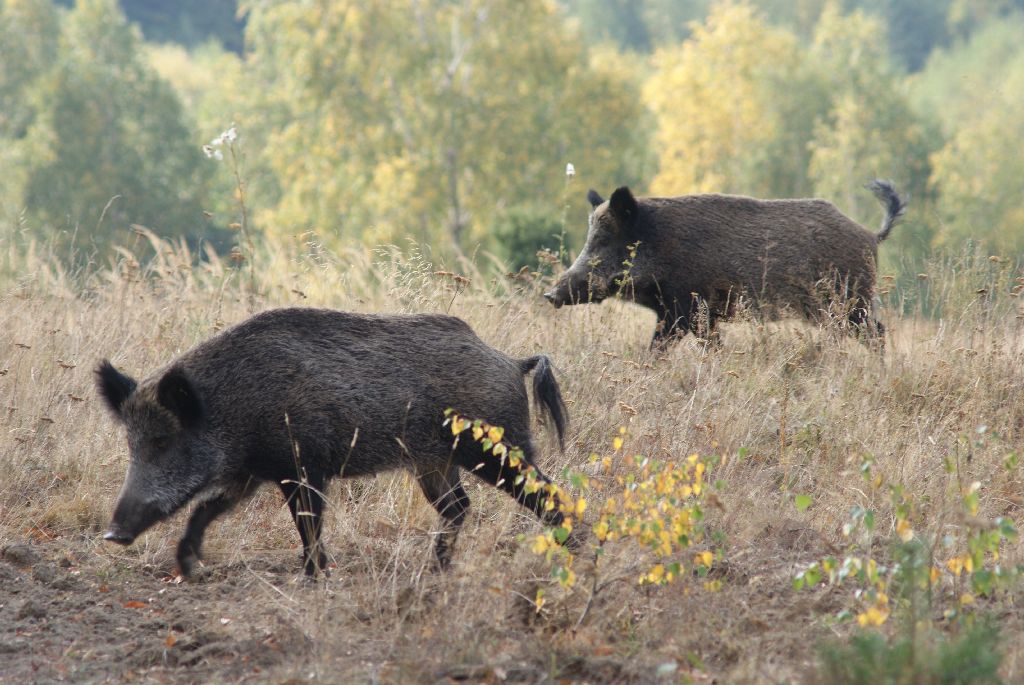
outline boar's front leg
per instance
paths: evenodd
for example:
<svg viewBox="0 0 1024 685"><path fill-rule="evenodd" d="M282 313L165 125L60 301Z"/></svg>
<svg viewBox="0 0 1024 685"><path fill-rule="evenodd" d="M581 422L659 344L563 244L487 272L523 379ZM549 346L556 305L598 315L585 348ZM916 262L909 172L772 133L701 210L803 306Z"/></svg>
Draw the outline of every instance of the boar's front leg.
<svg viewBox="0 0 1024 685"><path fill-rule="evenodd" d="M685 335L688 330L688 324L679 327L679 319L668 319L660 318L657 322L650 346L651 350L656 350L664 348L677 337L681 337Z"/></svg>
<svg viewBox="0 0 1024 685"><path fill-rule="evenodd" d="M689 307L681 307L676 299L670 307L661 302L654 308L659 317L651 343L651 350L665 349L673 342L691 332L697 337L706 341L714 347L720 346L721 342L716 326L718 314L706 299L693 294Z"/></svg>
<svg viewBox="0 0 1024 685"><path fill-rule="evenodd" d="M425 496L445 520L445 527L438 535L436 546L436 555L440 569L446 569L450 564L453 546L470 507L470 500L462 485L457 468L451 464L442 469L422 470L417 473L417 479Z"/></svg>
<svg viewBox="0 0 1024 685"><path fill-rule="evenodd" d="M651 349L656 350L665 348L676 339L685 336L691 327L689 312L681 312L675 307L660 306L656 308L658 318L651 344Z"/></svg>
<svg viewBox="0 0 1024 685"><path fill-rule="evenodd" d="M867 307L854 307L849 313L848 318L851 334L863 342L870 348L876 349L880 352L884 352L885 342L885 327L882 322L872 317L870 311Z"/></svg>
<svg viewBox="0 0 1024 685"><path fill-rule="evenodd" d="M177 548L176 559L181 575L186 578L190 576L196 563L200 558L202 543L206 528L218 517L232 508L249 490L248 486L240 489L224 493L217 497L203 502L196 507L187 524L185 534L181 539Z"/></svg>
<svg viewBox="0 0 1024 685"><path fill-rule="evenodd" d="M281 482L280 487L289 507L303 544L303 557L304 571L307 576L315 576L318 571L326 572L327 558L321 542L322 522L324 503L322 495L324 487L323 479L310 479L302 483L290 480Z"/></svg>

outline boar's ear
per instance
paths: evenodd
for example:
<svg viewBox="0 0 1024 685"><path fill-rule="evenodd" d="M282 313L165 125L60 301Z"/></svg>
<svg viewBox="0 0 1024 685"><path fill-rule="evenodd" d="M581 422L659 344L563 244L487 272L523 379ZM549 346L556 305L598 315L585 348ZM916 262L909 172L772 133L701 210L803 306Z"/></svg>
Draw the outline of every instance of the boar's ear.
<svg viewBox="0 0 1024 685"><path fill-rule="evenodd" d="M590 189L587 194L587 199L593 208L595 208L603 203L604 199L594 189Z"/></svg>
<svg viewBox="0 0 1024 685"><path fill-rule="evenodd" d="M200 397L183 369L175 367L168 370L160 380L157 387L157 398L160 404L174 414L180 421L183 427L188 428L195 427L203 418L203 407Z"/></svg>
<svg viewBox="0 0 1024 685"><path fill-rule="evenodd" d="M123 405L130 395L136 390L137 384L135 380L117 370L108 360L104 358L95 370L97 385L100 393L113 413L120 418Z"/></svg>
<svg viewBox="0 0 1024 685"><path fill-rule="evenodd" d="M628 187L623 186L616 189L612 194L609 200L609 209L618 221L622 228L630 228L635 221L639 211L638 203Z"/></svg>

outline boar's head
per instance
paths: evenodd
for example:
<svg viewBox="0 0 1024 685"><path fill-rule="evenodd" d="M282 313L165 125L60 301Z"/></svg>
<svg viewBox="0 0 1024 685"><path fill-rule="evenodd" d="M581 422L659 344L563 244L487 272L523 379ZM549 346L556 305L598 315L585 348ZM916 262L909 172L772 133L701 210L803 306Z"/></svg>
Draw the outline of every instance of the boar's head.
<svg viewBox="0 0 1024 685"><path fill-rule="evenodd" d="M169 369L157 382L141 386L104 360L96 370L98 388L110 410L126 428L129 446L129 466L110 525L103 538L126 546L155 523L168 517L209 486L214 479L221 451L204 435L206 419L203 401L184 370L177 367Z"/></svg>
<svg viewBox="0 0 1024 685"><path fill-rule="evenodd" d="M574 263L562 275L554 286L544 297L557 308L565 304L599 302L619 292L623 285L627 271L632 271L627 264L630 259L630 246L637 242L635 229L639 214L639 204L627 186L615 190L607 202L594 190L588 191L588 199L592 206L586 242Z"/></svg>

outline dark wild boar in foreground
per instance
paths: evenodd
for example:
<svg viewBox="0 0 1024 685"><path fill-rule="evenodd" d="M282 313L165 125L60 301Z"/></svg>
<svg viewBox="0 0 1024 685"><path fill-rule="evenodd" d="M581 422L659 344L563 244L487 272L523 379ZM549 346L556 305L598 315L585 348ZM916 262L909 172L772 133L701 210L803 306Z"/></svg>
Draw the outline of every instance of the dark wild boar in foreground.
<svg viewBox="0 0 1024 685"><path fill-rule="evenodd" d="M140 384L104 360L96 370L99 390L116 417L126 426L130 456L128 472L105 539L125 545L193 500L197 502L176 552L181 573L188 577L199 557L205 529L265 480L276 483L286 498L303 543L304 572L312 576L327 563L320 541L324 503L320 495L331 478L368 475L402 467L412 472L445 524L435 549L442 568L450 562L452 544L471 504L460 482L460 467L503 489L552 526L562 523L558 507L546 512L544 491L528 494L511 466L485 456L475 442L463 439L454 449L452 432L443 425L445 408L504 427L507 442L520 447L529 463L534 454L529 425L529 402L524 376L532 371L536 402L549 411L561 444L568 416L549 362L544 355L515 360L483 343L460 319L438 315L372 316L313 309L281 309L264 312L198 345Z"/></svg>
<svg viewBox="0 0 1024 685"><path fill-rule="evenodd" d="M691 331L714 340L716 320L730 317L739 298L773 318L787 311L817 322L826 319L832 303L844 303L843 315L853 330L870 338L882 336L882 325L871 316L878 246L905 211L905 204L890 182L875 180L867 186L886 208L880 230L874 234L841 213L832 203L818 199L759 200L747 197L714 194L661 198L635 198L626 186L616 189L607 202L592 190L587 194L592 207L586 244L576 260L545 296L554 306L601 301L620 292L624 297L655 311L659 319L651 346Z"/></svg>

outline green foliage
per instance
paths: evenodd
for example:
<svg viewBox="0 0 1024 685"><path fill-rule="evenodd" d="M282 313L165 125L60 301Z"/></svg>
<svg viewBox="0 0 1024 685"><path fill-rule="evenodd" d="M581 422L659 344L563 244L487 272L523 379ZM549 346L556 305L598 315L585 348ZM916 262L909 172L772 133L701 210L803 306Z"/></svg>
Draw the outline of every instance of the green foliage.
<svg viewBox="0 0 1024 685"><path fill-rule="evenodd" d="M60 30L57 11L48 0L11 0L0 6L0 64L4 65L0 73L0 135L16 139L21 138L25 135L35 113L26 91L33 81L52 67L56 59Z"/></svg>
<svg viewBox="0 0 1024 685"><path fill-rule="evenodd" d="M944 44L950 38L946 20L954 0L863 0L855 3L848 0L844 4L847 9L859 7L868 13L878 16L886 25L889 51L893 57L906 71L917 72L923 67L933 49Z"/></svg>
<svg viewBox="0 0 1024 685"><path fill-rule="evenodd" d="M236 52L241 52L243 43L244 18L239 17L235 0L177 0L173 3L168 3L163 0L121 0L121 7L129 20L138 23L147 40L159 42L171 41L190 46L198 45L211 40L216 40L227 49Z"/></svg>
<svg viewBox="0 0 1024 685"><path fill-rule="evenodd" d="M572 244L569 234L564 233L562 222L549 211L529 206L512 208L498 220L492 232L496 243L498 253L505 262L506 266L515 271L523 266L538 267L537 251L545 249L556 255L571 252Z"/></svg>
<svg viewBox="0 0 1024 685"><path fill-rule="evenodd" d="M42 76L53 68L57 58L60 29L58 15L50 0L11 0L0 5L0 119L0 166L4 171L0 176L0 217L10 221L19 215L24 206L22 197L29 166L39 153L40 144L29 134L39 115L43 105L32 87Z"/></svg>
<svg viewBox="0 0 1024 685"><path fill-rule="evenodd" d="M937 51L930 56L926 68L909 80L909 96L916 110L923 116L933 117L940 123L945 134L954 134L961 121L973 118L998 98L997 89L992 86L1019 69L1018 61L1023 50L1019 39L1024 29L1024 15L1014 15L980 26L969 38Z"/></svg>
<svg viewBox="0 0 1024 685"><path fill-rule="evenodd" d="M551 233L582 242L587 186L606 192L622 183L663 195L710 191L769 197L823 196L869 227L878 224L878 206L862 186L871 177L891 178L911 200L911 212L880 252L883 268L907 284L934 248L956 252L968 241L1005 256L1024 251L1024 207L1018 190L1024 162L1010 141L1024 137L1024 48L1024 0L639 0L475 0L362 3L241 2L163 4L149 0L7 0L0 13L0 221L61 236L67 247L91 250L131 240L131 223L147 225L161 235L208 237L233 220L236 181L199 157L198 147L235 121L246 131L248 156L238 158L252 184L253 231L315 239L329 248L414 242L436 251L490 249L513 266L534 265L537 246L553 247ZM581 191L567 195L561 173L568 161L578 168ZM190 47L144 44L133 21L151 41L173 40ZM243 25L248 55L240 52Z"/></svg>
<svg viewBox="0 0 1024 685"><path fill-rule="evenodd" d="M950 31L962 37L970 34L982 25L996 22L1007 17L1024 11L1024 0L950 0L947 21Z"/></svg>
<svg viewBox="0 0 1024 685"><path fill-rule="evenodd" d="M897 179L902 192L913 198L920 212L923 208L929 171L928 156L935 146L925 127L915 116L903 93L882 41L884 27L878 20L858 12L844 16L832 4L824 12L818 24L810 56L829 94L829 105L814 127L808 171L816 196L828 198L857 220L868 226L877 225L880 212L875 198L863 190L864 181L873 178ZM912 244L909 233L902 228L893 234L893 241L905 250Z"/></svg>
<svg viewBox="0 0 1024 685"><path fill-rule="evenodd" d="M896 178L902 191L912 197L922 214L929 204L929 154L937 148L937 138L927 122L919 119L903 93L900 74L890 63L884 41L883 23L859 11L843 16L835 3L826 5L817 19L811 44L805 46L793 32L771 24L749 3L715 5L703 26L694 24L692 37L681 46L659 49L652 58L654 69L646 85L645 96L658 118L657 144L661 162L651 190L669 195L697 192L730 192L765 197L794 197L812 195L831 199L844 211L868 226L878 223L879 210L875 199L862 188L869 178ZM892 238L900 248L922 254L931 244L930 228L914 218Z"/></svg>
<svg viewBox="0 0 1024 685"><path fill-rule="evenodd" d="M7 188L28 211L30 219L57 233L66 250L90 251L129 240L131 224L142 224L165 236L207 237L211 230L202 213L201 199L206 172L198 145L184 125L180 104L168 85L155 76L139 56L140 40L112 0L82 0L62 21L52 60L29 60L16 99L30 105L19 113L25 123L11 131L20 164L15 172L20 186ZM48 20L36 25L49 40L53 24ZM5 18L11 10L16 4L4 7Z"/></svg>
<svg viewBox="0 0 1024 685"><path fill-rule="evenodd" d="M164 0L119 0L119 5L129 21L137 24L147 40L161 43L172 42L192 47L214 40L226 49L240 53L243 46L244 15L239 14L236 0L175 0L171 3ZM57 0L59 5L74 6L74 0Z"/></svg>
<svg viewBox="0 0 1024 685"><path fill-rule="evenodd" d="M980 483L960 484L960 462L951 459L946 466L959 493L961 526L948 526L941 539L929 539L914 532L911 521L919 516L919 504L901 483L888 482L878 471L872 458L864 458L860 471L867 487L877 493L888 491L894 536L877 529L875 510L855 506L842 533L850 542L849 554L841 561L831 558L812 564L793 579L795 589L811 588L825 581L835 584L853 584L858 588L855 595L862 610L855 616L861 629L884 625L892 613L898 617L897 635L888 639L881 633L864 630L854 633L847 643L828 643L821 648L819 682L851 684L886 683L913 685L939 683L999 683L998 670L1002 660L999 635L994 622L975 607L975 595L991 597L1016 583L1022 569L1002 564L1000 551L1018 541L1018 534L1010 520L1000 517L990 522L979 519ZM836 618L849 618L853 613L844 609ZM942 623L936 619L936 610L944 607ZM936 559L946 557L944 574ZM891 561L883 560L887 549Z"/></svg>
<svg viewBox="0 0 1024 685"><path fill-rule="evenodd" d="M1024 205L1021 201L1020 180L1024 174L1024 160L1016 146L1006 143L1024 137L1024 112L1019 105L1024 99L1024 50L1019 39L1024 27L1024 16L1020 15L989 24L979 29L969 41L935 56L915 84L915 95L921 109L935 114L949 137L947 144L932 156L931 185L938 194L937 209L941 225L935 241L938 246L955 248L967 241L983 242L996 254L1011 255L1024 251Z"/></svg>
<svg viewBox="0 0 1024 685"><path fill-rule="evenodd" d="M675 44L688 37L691 32L691 22L703 20L712 4L713 0L563 0L573 15L579 18L582 31L590 42L608 41L616 44L620 49L643 52L647 52L659 47Z"/></svg>
<svg viewBox="0 0 1024 685"><path fill-rule="evenodd" d="M932 609L943 609L943 616L948 619L960 619L969 615L976 596L990 596L1017 583L1024 568L1001 563L1001 552L1005 546L1017 544L1019 536L1012 521L1002 516L990 521L979 520L980 482L962 485L959 479L959 463L947 463L947 473L956 476L955 485L960 495L960 515L965 525L953 527L941 539L923 540L915 531L911 522L917 515L918 504L901 483L889 482L876 469L872 457L863 458L860 471L866 487L876 492L889 491L893 536L877 530L875 509L854 506L842 531L849 544L846 556L840 561L832 557L811 564L793 578L794 589L812 588L825 580L834 585L855 584L859 612L855 615L861 627L885 624L894 610L889 594L896 594L896 609L905 610L904 620L914 623L931 620ZM843 619L853 614L844 608L837 617ZM887 547L891 563L884 558Z"/></svg>
<svg viewBox="0 0 1024 685"><path fill-rule="evenodd" d="M243 73L243 62L238 56L210 43L189 51L177 45L148 45L146 53L147 62L157 74L171 85L183 106L186 125L198 142L209 141L224 130L230 122L239 121L246 88ZM204 207L212 216L211 221L221 228L238 219L234 215L237 208L237 183L227 164L215 170L206 169ZM239 154L239 164L245 157Z"/></svg>
<svg viewBox="0 0 1024 685"><path fill-rule="evenodd" d="M1000 550L1019 538L1011 522L1001 517L990 523L978 519L980 484L959 485L962 526L950 528L941 540L928 540L916 533L910 523L918 514L918 504L900 483L889 483L876 469L873 458L864 458L860 471L867 487L879 493L888 490L894 535L888 536L876 527L876 511L858 506L853 508L842 533L851 543L848 555L841 562L831 557L812 564L794 577L794 589L812 588L826 581L837 585L852 584L858 588L855 595L861 610L855 615L860 628L845 642L828 642L821 647L817 680L823 683L858 684L891 683L895 685L1000 683L998 673L1002 658L999 634L993 619L972 611L976 594L989 596L1017 581L1020 569L1000 565ZM892 614L898 617L896 634L890 637L871 629L886 623ZM937 567L935 556L947 555L946 575ZM937 621L935 609L947 606L941 617L951 623ZM840 621L851 617L853 613L845 609L836 616ZM958 463L947 464L949 474L959 474ZM883 561L887 547L891 561Z"/></svg>
<svg viewBox="0 0 1024 685"><path fill-rule="evenodd" d="M583 33L592 41L611 41L622 49L645 52L681 42L692 35L691 23L704 21L715 3L709 0L565 0L564 4L579 18ZM1004 13L1012 2L995 0L988 9L967 6L957 0L843 0L836 4L845 12L861 11L877 16L888 28L888 50L900 65L910 72L920 70L933 48L946 42L952 30L967 31L981 18L1001 13L994 5L1002 4ZM749 4L771 19L772 24L789 29L802 38L811 37L822 13L829 4L829 0L750 0ZM947 17L952 17L951 25L947 26Z"/></svg>
<svg viewBox="0 0 1024 685"><path fill-rule="evenodd" d="M643 118L635 87L619 61L587 53L554 5L543 0L488 2L477 0L423 2L415 13L403 4L346 1L322 5L274 2L253 5L246 37L252 50L249 76L263 84L250 103L253 121L239 121L256 136L261 126L267 143L261 162L276 178L268 191L275 206L261 220L281 231L315 230L329 243L417 241L466 248L482 240L503 208L529 204L558 211L562 172L569 161L591 185L638 181L643 156L642 133L634 125Z"/></svg>
<svg viewBox="0 0 1024 685"><path fill-rule="evenodd" d="M644 17L644 3L627 0L568 0L566 4L571 12L580 18L582 31L589 38L595 41L610 41L621 49L644 51L650 50L652 45L651 29ZM676 6L694 3L672 3Z"/></svg>
<svg viewBox="0 0 1024 685"><path fill-rule="evenodd" d="M994 621L982 621L958 634L948 636L933 631L924 636L904 635L888 641L883 635L869 631L857 632L847 643L831 642L820 648L820 660L816 681L833 685L997 685L1002 682L999 677L999 669L1002 659L1000 633Z"/></svg>
<svg viewBox="0 0 1024 685"><path fill-rule="evenodd" d="M660 157L660 170L651 184L652 193L672 195L696 192L733 192L758 196L799 196L806 167L805 141L801 137L811 123L788 106L802 100L801 111L814 110L814 98L790 98L795 91L806 97L814 88L807 82L797 42L789 32L769 26L748 4L724 4L714 7L705 25L695 25L693 37L683 45L659 49L652 58L654 69L645 86L644 97L659 120L655 141Z"/></svg>

